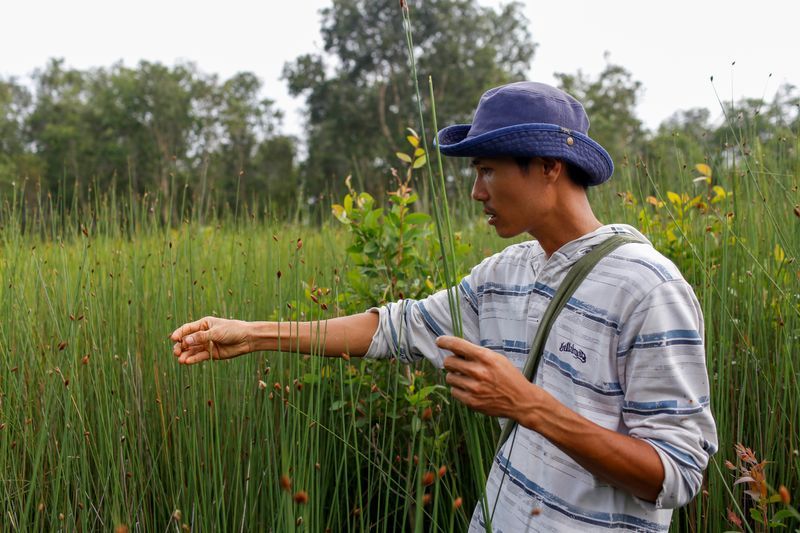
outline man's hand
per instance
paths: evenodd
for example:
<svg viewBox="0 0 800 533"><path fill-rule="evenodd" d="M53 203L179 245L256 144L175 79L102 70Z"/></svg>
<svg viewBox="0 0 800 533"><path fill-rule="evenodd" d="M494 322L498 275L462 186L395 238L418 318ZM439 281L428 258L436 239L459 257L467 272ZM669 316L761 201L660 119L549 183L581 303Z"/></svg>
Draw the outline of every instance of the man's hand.
<svg viewBox="0 0 800 533"><path fill-rule="evenodd" d="M444 367L448 372L445 380L451 387L452 396L470 408L488 415L509 418L517 420L521 413L528 412L536 408L539 388L529 382L525 377L506 357L457 337L443 336L436 340L438 347L456 354L444 359Z"/></svg>
<svg viewBox="0 0 800 533"><path fill-rule="evenodd" d="M444 367L448 372L446 380L451 386L452 396L473 409L491 416L501 416L515 420L521 425L537 432L549 440L592 474L644 500L654 502L660 493L665 475L661 459L652 444L602 427L569 409L543 389L527 381L523 374L506 358L490 350L455 337L439 337L436 345L457 355L445 358Z"/></svg>
<svg viewBox="0 0 800 533"><path fill-rule="evenodd" d="M174 343L173 352L180 364L192 364L211 359L225 359L235 357L252 351L249 323L243 321L223 319L214 317L206 317L197 321L188 323L175 330L169 337Z"/></svg>

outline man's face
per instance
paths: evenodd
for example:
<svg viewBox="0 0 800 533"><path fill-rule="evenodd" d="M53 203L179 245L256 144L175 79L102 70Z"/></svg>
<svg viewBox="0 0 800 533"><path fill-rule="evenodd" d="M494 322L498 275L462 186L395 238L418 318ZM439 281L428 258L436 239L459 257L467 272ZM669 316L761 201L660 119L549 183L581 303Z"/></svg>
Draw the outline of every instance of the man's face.
<svg viewBox="0 0 800 533"><path fill-rule="evenodd" d="M523 171L512 157L500 158L475 158L472 163L476 171L476 177L472 191L472 198L483 203L484 212L488 217L488 223L494 227L498 235L505 238L513 237L525 232L533 235L537 220L541 221L546 217L549 193L544 185L541 160L533 158L527 172Z"/></svg>

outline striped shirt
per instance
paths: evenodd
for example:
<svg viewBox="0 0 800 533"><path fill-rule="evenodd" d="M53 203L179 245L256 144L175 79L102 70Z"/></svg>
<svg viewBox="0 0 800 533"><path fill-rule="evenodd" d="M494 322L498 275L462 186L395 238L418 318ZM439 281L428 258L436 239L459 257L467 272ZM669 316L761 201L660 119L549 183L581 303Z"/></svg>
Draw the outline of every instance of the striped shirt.
<svg viewBox="0 0 800 533"><path fill-rule="evenodd" d="M668 531L673 509L689 502L699 491L706 466L717 445L716 429L709 407L709 388L703 340L703 317L695 294L673 263L648 244L625 244L601 260L578 288L552 326L534 381L567 407L603 427L649 442L661 458L666 476L656 503L643 501L598 479L538 433L520 426L495 457L486 486L494 531L509 533L523 531L555 532L607 530ZM507 357L522 370L540 319L570 267L591 248L614 234L632 234L646 241L638 231L628 225L608 225L566 244L549 257L535 240L513 245L481 262L458 284L464 337ZM435 338L453 331L445 290L419 301L401 300L372 311L380 313L380 323L366 357L382 358L395 357L407 363L426 358L440 369L447 354L435 346ZM479 505L474 512L469 531L483 531L484 519Z"/></svg>

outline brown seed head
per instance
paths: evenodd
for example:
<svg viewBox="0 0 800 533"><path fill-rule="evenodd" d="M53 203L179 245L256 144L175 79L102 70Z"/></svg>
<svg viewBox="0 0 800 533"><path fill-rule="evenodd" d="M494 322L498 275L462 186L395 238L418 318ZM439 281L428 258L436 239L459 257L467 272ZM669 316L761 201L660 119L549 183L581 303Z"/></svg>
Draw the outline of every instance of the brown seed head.
<svg viewBox="0 0 800 533"><path fill-rule="evenodd" d="M423 506L428 506L431 500L431 494L424 494L422 500Z"/></svg>
<svg viewBox="0 0 800 533"><path fill-rule="evenodd" d="M793 211L796 217L800 218L800 205L796 205L798 206L795 206Z"/></svg>
<svg viewBox="0 0 800 533"><path fill-rule="evenodd" d="M782 502L786 505L790 505L791 501L791 495L788 489L783 485L781 485L778 492L780 496Z"/></svg>
<svg viewBox="0 0 800 533"><path fill-rule="evenodd" d="M172 519L176 521L176 522L180 522L182 519L182 512L178 509L176 509L172 514Z"/></svg>
<svg viewBox="0 0 800 533"><path fill-rule="evenodd" d="M292 482L288 475L284 474L280 476L280 485L283 490L287 491L287 492L291 490L292 486Z"/></svg>
<svg viewBox="0 0 800 533"><path fill-rule="evenodd" d="M738 515L735 513L729 508L727 508L727 519L733 524L740 528L742 527L742 522Z"/></svg>
<svg viewBox="0 0 800 533"><path fill-rule="evenodd" d="M306 504L308 501L308 495L306 491L301 490L296 492L293 497L294 501L299 504Z"/></svg>
<svg viewBox="0 0 800 533"><path fill-rule="evenodd" d="M438 477L441 478L445 475L447 471L447 467L444 465L443 465L439 468L438 473Z"/></svg>
<svg viewBox="0 0 800 533"><path fill-rule="evenodd" d="M432 417L432 411L431 407L426 407L423 411L421 417L422 420L425 421L430 420Z"/></svg>
<svg viewBox="0 0 800 533"><path fill-rule="evenodd" d="M455 498L453 502L453 509L456 510L460 509L463 503L462 497L458 496L460 497Z"/></svg>
<svg viewBox="0 0 800 533"><path fill-rule="evenodd" d="M89 354L86 354L81 360L81 361L83 365L87 365L89 362Z"/></svg>
<svg viewBox="0 0 800 533"><path fill-rule="evenodd" d="M129 529L127 525L123 524L120 524L115 527L115 533L129 533Z"/></svg>
<svg viewBox="0 0 800 533"><path fill-rule="evenodd" d="M264 381L260 380L258 382L258 388L261 390L263 390L267 388L267 384Z"/></svg>
<svg viewBox="0 0 800 533"><path fill-rule="evenodd" d="M422 480L423 485L426 486L432 485L435 479L435 474L429 471L424 473Z"/></svg>

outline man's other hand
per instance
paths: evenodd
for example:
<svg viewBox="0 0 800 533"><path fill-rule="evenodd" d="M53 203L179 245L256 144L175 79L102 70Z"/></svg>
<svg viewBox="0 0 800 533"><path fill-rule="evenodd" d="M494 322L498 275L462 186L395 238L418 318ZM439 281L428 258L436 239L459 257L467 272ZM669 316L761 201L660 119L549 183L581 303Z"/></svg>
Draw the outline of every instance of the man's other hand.
<svg viewBox="0 0 800 533"><path fill-rule="evenodd" d="M484 347L478 346L458 337L442 336L435 341L440 348L453 352L456 355L445 358L444 367L447 371L446 381L451 387L452 396L472 409L491 416L497 416L518 420L520 414L533 408L538 404L537 397L541 389L530 383L520 371L505 357Z"/></svg>

